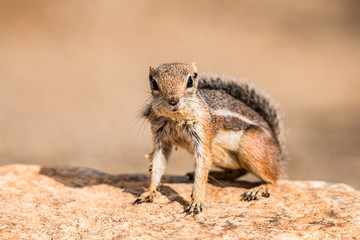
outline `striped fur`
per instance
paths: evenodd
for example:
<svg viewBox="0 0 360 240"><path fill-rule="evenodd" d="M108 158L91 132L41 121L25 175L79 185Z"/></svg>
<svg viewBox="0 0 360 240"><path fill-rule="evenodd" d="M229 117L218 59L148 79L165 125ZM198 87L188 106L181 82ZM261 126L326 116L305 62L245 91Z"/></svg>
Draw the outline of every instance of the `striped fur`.
<svg viewBox="0 0 360 240"><path fill-rule="evenodd" d="M223 90L228 94L239 100L251 108L259 114L269 125L275 136L280 148L283 155L285 154L284 141L283 126L283 122L277 106L271 103L269 99L268 94L262 90L255 88L253 84L245 80L239 81L232 77L225 77L221 78L216 75L203 74L203 73L199 75L198 89L204 89Z"/></svg>

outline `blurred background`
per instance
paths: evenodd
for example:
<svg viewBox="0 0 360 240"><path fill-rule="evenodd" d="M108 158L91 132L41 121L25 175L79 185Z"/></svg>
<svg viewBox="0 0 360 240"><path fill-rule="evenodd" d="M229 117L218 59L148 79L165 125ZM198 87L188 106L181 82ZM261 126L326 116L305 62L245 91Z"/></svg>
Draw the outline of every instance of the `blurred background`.
<svg viewBox="0 0 360 240"><path fill-rule="evenodd" d="M0 165L16 163L39 164L44 166L69 165L89 167L110 173L146 173L148 161L142 156L152 149L152 140L149 125L137 116L148 97L148 68L150 64L156 65L167 62L197 62L200 71L234 76L248 79L269 92L280 105L284 113L290 159L287 165L288 178L295 180L324 180L332 182L344 182L360 190L360 2L356 0L316 0L294 1L281 0L251 1L209 1L149 1L143 0L121 1L79 0L75 1L23 0L0 0ZM194 162L186 152L179 150L172 155L167 170L168 174L183 174L193 170Z"/></svg>

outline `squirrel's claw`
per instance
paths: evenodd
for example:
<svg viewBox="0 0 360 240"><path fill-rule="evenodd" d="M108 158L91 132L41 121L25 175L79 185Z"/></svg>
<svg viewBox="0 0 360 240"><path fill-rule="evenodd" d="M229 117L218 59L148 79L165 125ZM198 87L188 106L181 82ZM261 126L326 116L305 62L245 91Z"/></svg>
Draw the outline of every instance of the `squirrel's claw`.
<svg viewBox="0 0 360 240"><path fill-rule="evenodd" d="M153 202L154 197L154 193L145 192L134 201L133 205L139 204L147 202Z"/></svg>
<svg viewBox="0 0 360 240"><path fill-rule="evenodd" d="M203 203L199 201L192 200L190 204L189 204L187 208L185 208L184 212L188 215L192 214L195 215L200 213L203 209Z"/></svg>
<svg viewBox="0 0 360 240"><path fill-rule="evenodd" d="M242 196L242 200L246 201L257 200L259 199L257 195L260 192L258 191L247 191L243 193Z"/></svg>

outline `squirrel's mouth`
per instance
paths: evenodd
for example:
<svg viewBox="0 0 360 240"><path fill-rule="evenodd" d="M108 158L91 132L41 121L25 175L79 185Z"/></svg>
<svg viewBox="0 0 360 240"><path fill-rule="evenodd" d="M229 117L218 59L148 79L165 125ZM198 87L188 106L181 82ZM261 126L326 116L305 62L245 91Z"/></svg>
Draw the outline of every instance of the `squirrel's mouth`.
<svg viewBox="0 0 360 240"><path fill-rule="evenodd" d="M179 107L177 106L173 107L172 107L171 111L174 112L175 112L179 111Z"/></svg>

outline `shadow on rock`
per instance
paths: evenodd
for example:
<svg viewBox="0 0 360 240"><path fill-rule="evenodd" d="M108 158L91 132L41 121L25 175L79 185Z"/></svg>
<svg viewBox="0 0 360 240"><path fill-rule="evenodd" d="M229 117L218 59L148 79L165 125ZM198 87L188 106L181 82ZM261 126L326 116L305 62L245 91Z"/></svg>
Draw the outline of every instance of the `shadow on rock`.
<svg viewBox="0 0 360 240"><path fill-rule="evenodd" d="M142 194L145 190L149 183L149 174L109 174L88 168L68 166L56 166L54 167L42 167L39 173L55 180L69 187L76 188L80 188L95 185L106 184L110 186L122 188L126 192L130 193L136 197ZM261 184L261 182L236 181L221 181L210 179L209 184L220 187L236 187L249 189L257 186ZM187 202L173 189L170 186L162 185L160 189L161 194L167 197L171 201L177 201L180 205L186 206ZM178 183L191 184L194 182L186 176L179 176L165 175L162 179L162 183Z"/></svg>

